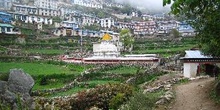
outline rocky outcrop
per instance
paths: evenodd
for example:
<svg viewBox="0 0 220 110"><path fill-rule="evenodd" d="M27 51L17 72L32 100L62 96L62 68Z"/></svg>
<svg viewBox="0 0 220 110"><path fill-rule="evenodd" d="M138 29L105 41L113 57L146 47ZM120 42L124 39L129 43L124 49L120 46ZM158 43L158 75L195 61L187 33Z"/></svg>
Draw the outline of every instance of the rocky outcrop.
<svg viewBox="0 0 220 110"><path fill-rule="evenodd" d="M16 110L20 108L34 109L34 101L30 95L31 94L29 94L31 90L34 85L34 81L32 77L28 74L24 73L21 69L14 69L10 70L9 78L7 82L5 81L0 81L0 100L2 104L3 108L6 107L11 107L11 109Z"/></svg>

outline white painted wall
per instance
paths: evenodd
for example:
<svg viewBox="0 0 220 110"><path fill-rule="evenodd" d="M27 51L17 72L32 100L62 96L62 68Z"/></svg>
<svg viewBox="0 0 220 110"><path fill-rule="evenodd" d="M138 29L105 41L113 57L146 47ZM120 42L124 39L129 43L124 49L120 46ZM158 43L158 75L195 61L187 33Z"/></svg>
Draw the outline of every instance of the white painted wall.
<svg viewBox="0 0 220 110"><path fill-rule="evenodd" d="M190 78L191 77L196 77L197 72L197 68L199 64L197 63L184 63L184 77Z"/></svg>

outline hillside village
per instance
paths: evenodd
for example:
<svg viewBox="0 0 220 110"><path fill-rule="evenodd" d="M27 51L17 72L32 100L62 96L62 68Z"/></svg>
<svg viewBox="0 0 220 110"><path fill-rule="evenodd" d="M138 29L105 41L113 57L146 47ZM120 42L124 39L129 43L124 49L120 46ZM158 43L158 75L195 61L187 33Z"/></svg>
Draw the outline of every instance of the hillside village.
<svg viewBox="0 0 220 110"><path fill-rule="evenodd" d="M33 24L35 29L49 33L49 36L74 36L79 35L93 37L98 37L101 35L103 35L101 30L108 31L112 33L119 33L121 29L130 29L135 36L168 36L173 29L177 30L182 36L193 36L195 33L192 27L183 21L178 21L174 19L174 17L169 15L165 13L161 13L152 15L139 12L137 9L133 8L114 2L106 2L103 0L77 0L64 2L57 0L47 0L49 1L40 0L30 1L26 3L21 4L20 1L7 0L3 0L1 4L2 10L0 14L1 18L1 33L11 33L18 34L11 28L20 26L19 24L27 23L28 24ZM91 12L82 10L78 7L85 7L89 10L96 10ZM117 10L123 10L127 8L127 12L119 11L117 13ZM109 10L111 13L106 12ZM100 12L94 12L98 10ZM111 9L115 9L115 11Z"/></svg>

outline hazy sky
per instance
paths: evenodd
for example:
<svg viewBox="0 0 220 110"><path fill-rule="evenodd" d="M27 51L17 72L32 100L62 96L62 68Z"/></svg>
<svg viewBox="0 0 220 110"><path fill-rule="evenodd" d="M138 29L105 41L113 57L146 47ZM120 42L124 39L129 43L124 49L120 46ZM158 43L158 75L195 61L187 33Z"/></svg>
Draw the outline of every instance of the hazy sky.
<svg viewBox="0 0 220 110"><path fill-rule="evenodd" d="M169 6L163 7L163 0L114 0L121 3L123 2L128 3L128 2L132 5L137 6L141 6L146 8L150 10L158 10L156 11L160 10L169 9Z"/></svg>

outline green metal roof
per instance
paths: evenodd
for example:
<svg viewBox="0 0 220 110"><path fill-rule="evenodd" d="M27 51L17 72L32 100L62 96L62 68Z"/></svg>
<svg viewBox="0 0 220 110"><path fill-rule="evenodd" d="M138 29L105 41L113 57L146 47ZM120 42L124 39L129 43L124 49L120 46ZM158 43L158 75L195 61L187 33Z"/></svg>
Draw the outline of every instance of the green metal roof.
<svg viewBox="0 0 220 110"><path fill-rule="evenodd" d="M13 27L11 28L15 27L9 24L4 24L0 23L0 27Z"/></svg>

